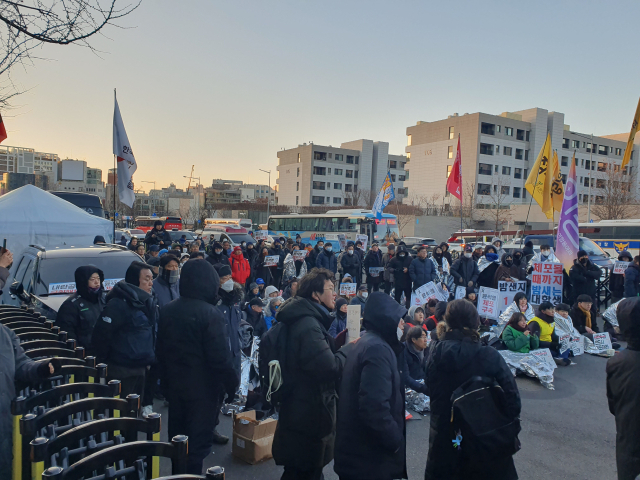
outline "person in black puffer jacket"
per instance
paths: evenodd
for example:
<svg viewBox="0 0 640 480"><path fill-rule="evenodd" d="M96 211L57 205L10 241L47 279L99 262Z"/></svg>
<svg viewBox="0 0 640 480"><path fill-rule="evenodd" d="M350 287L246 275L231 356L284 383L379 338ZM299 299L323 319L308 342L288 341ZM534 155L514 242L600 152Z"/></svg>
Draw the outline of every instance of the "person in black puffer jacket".
<svg viewBox="0 0 640 480"><path fill-rule="evenodd" d="M633 262L625 271L624 278L624 298L635 297L640 294L640 256L635 256Z"/></svg>
<svg viewBox="0 0 640 480"><path fill-rule="evenodd" d="M207 254L206 260L213 266L217 264L226 264L230 266L229 257L224 251L222 246L219 242L215 242L210 250L209 256Z"/></svg>
<svg viewBox="0 0 640 480"><path fill-rule="evenodd" d="M432 281L436 278L437 272L435 265L431 260L427 258L427 248L424 246L420 246L417 250L417 256L411 263L409 267L409 274L413 282L413 291L426 284Z"/></svg>
<svg viewBox="0 0 640 480"><path fill-rule="evenodd" d="M597 312L598 304L597 306L596 286L596 282L603 274L601 269L590 261L587 252L583 250L579 250L574 265L570 268L569 275L570 280L573 287L573 301L575 301L579 295L587 295L595 300L593 308Z"/></svg>
<svg viewBox="0 0 640 480"><path fill-rule="evenodd" d="M347 249L340 259L340 264L342 268L343 276L350 275L358 287L360 285L362 277L362 266L359 255L355 253L353 242L349 242L347 245Z"/></svg>
<svg viewBox="0 0 640 480"><path fill-rule="evenodd" d="M610 279L610 287L612 298L612 304L618 301L624 297L624 288L625 278L624 274L613 274L612 272ZM625 250L619 254L618 259L620 261L633 262L633 257L629 252Z"/></svg>
<svg viewBox="0 0 640 480"><path fill-rule="evenodd" d="M170 234L164 229L163 224L161 220L155 220L153 229L149 230L145 236L144 242L148 248L153 245L157 245L161 248L170 248L172 243Z"/></svg>
<svg viewBox="0 0 640 480"><path fill-rule="evenodd" d="M405 307L410 307L411 303L412 280L409 272L409 268L412 262L412 257L408 254L405 246L398 246L397 253L390 261L388 267L389 271L394 275L394 298L399 304L403 291L405 295Z"/></svg>
<svg viewBox="0 0 640 480"><path fill-rule="evenodd" d="M406 442L404 386L397 358L402 356L402 346L397 335L399 323L406 313L406 309L382 292L373 292L369 301L365 307L363 325L366 331L349 353L341 380L334 469L340 478L376 480L407 478L406 465Z"/></svg>
<svg viewBox="0 0 640 480"><path fill-rule="evenodd" d="M383 277L383 272L378 272L374 277L369 270L372 268L378 268L382 267L382 254L380 251L378 242L373 242L369 251L364 258L364 265L366 273L366 280L369 294L372 291L378 291L378 287Z"/></svg>
<svg viewBox="0 0 640 480"><path fill-rule="evenodd" d="M77 346L84 347L87 355L92 355L91 338L94 327L106 303L106 294L103 288L104 275L101 270L93 266L81 266L75 270L75 280L77 292L65 300L59 308L55 323L62 331L66 331L68 339L76 339Z"/></svg>
<svg viewBox="0 0 640 480"><path fill-rule="evenodd" d="M126 271L125 279L117 283L106 297L107 303L92 333L92 346L99 363L105 363L109 366L107 380L116 379L121 380L121 399L132 393L140 394L143 403L146 368L155 362L155 336L158 313L157 302L153 289L153 276L149 266L141 262L133 262Z"/></svg>
<svg viewBox="0 0 640 480"><path fill-rule="evenodd" d="M416 326L410 328L406 335L403 352L399 359L404 385L406 388L410 388L419 393L426 393L427 389L426 384L418 382L425 379L425 371L427 356L427 340L428 332L421 326Z"/></svg>
<svg viewBox="0 0 640 480"><path fill-rule="evenodd" d="M224 393L232 399L239 383L239 376L234 368L223 316L215 305L218 301L219 278L213 267L206 262L193 260L186 263L182 269L180 283L180 297L161 309L158 332L158 354L162 375L162 384L169 403L169 414L168 431L170 437L180 434L189 436L188 473L201 475L204 459L211 451L220 393Z"/></svg>
<svg viewBox="0 0 640 480"><path fill-rule="evenodd" d="M323 251L319 253L316 259L316 267L321 268L328 269L335 275L337 271L337 258L333 251L333 247L331 242L327 242L324 246Z"/></svg>

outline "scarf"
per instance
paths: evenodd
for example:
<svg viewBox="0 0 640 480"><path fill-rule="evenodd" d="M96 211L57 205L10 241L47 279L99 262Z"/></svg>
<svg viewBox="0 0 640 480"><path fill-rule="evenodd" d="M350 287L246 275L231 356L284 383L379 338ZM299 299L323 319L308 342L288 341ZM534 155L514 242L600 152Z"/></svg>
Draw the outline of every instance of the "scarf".
<svg viewBox="0 0 640 480"><path fill-rule="evenodd" d="M579 309L585 314L585 325L587 328L591 328L592 325L591 320L591 314L590 310L585 310L579 305L578 304Z"/></svg>

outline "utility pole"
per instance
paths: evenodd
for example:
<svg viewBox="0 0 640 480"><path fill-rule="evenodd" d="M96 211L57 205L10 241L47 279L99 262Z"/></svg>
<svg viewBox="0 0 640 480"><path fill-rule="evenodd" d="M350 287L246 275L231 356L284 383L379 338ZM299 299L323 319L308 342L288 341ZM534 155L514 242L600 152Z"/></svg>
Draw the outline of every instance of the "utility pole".
<svg viewBox="0 0 640 480"><path fill-rule="evenodd" d="M271 191L270 182L270 178L271 170L267 171L268 170L258 169L261 171L265 173L268 173L269 178L268 182L269 182L268 186L268 190L267 192L268 196L267 197L268 201L267 206L267 223L268 223L270 208L270 193L271 195L270 189Z"/></svg>

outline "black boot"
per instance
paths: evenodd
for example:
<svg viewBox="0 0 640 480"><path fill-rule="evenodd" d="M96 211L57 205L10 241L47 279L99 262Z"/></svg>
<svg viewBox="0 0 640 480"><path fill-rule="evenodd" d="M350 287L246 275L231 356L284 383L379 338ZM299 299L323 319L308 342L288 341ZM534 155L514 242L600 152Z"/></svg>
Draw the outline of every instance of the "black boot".
<svg viewBox="0 0 640 480"><path fill-rule="evenodd" d="M213 436L213 442L216 444L223 445L228 443L230 438L226 436L221 434L216 430L218 429L214 429Z"/></svg>

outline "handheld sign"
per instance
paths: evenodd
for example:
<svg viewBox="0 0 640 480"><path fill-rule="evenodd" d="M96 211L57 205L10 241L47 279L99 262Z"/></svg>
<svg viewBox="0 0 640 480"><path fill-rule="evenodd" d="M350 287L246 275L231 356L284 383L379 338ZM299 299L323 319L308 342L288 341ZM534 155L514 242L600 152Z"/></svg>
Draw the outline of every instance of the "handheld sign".
<svg viewBox="0 0 640 480"><path fill-rule="evenodd" d="M347 342L350 342L360 337L360 325L361 307L358 305L348 305L347 310L347 325L348 335Z"/></svg>
<svg viewBox="0 0 640 480"><path fill-rule="evenodd" d="M268 232L265 230L258 230L254 232L255 239L258 240L265 240L267 237L268 236Z"/></svg>
<svg viewBox="0 0 640 480"><path fill-rule="evenodd" d="M308 250L295 250L291 253L294 259L294 261L301 261L305 259L308 254Z"/></svg>
<svg viewBox="0 0 640 480"><path fill-rule="evenodd" d="M482 287L479 289L478 296L477 309L480 316L493 319L498 319L498 303L499 293L497 289L488 288L486 287Z"/></svg>
<svg viewBox="0 0 640 480"><path fill-rule="evenodd" d="M368 240L368 235L358 234L356 236L356 242L359 241L363 242L362 243L362 250L366 252Z"/></svg>
<svg viewBox="0 0 640 480"><path fill-rule="evenodd" d="M356 288L357 284L355 283L344 283L340 284L340 295L348 296L351 295L355 295L356 293Z"/></svg>
<svg viewBox="0 0 640 480"><path fill-rule="evenodd" d="M277 255L273 255L271 256L267 256L265 257L264 266L269 267L278 266L280 257Z"/></svg>
<svg viewBox="0 0 640 480"><path fill-rule="evenodd" d="M613 272L613 274L624 274L625 270L627 269L631 262L619 261L615 261Z"/></svg>
<svg viewBox="0 0 640 480"><path fill-rule="evenodd" d="M526 281L511 282L503 281L498 281L498 291L500 292L499 305L499 311L498 315L500 315L513 303L514 299L516 293L521 292L526 293Z"/></svg>
<svg viewBox="0 0 640 480"><path fill-rule="evenodd" d="M462 286L457 286L456 288L455 295L455 299L464 299L466 295L466 288Z"/></svg>

